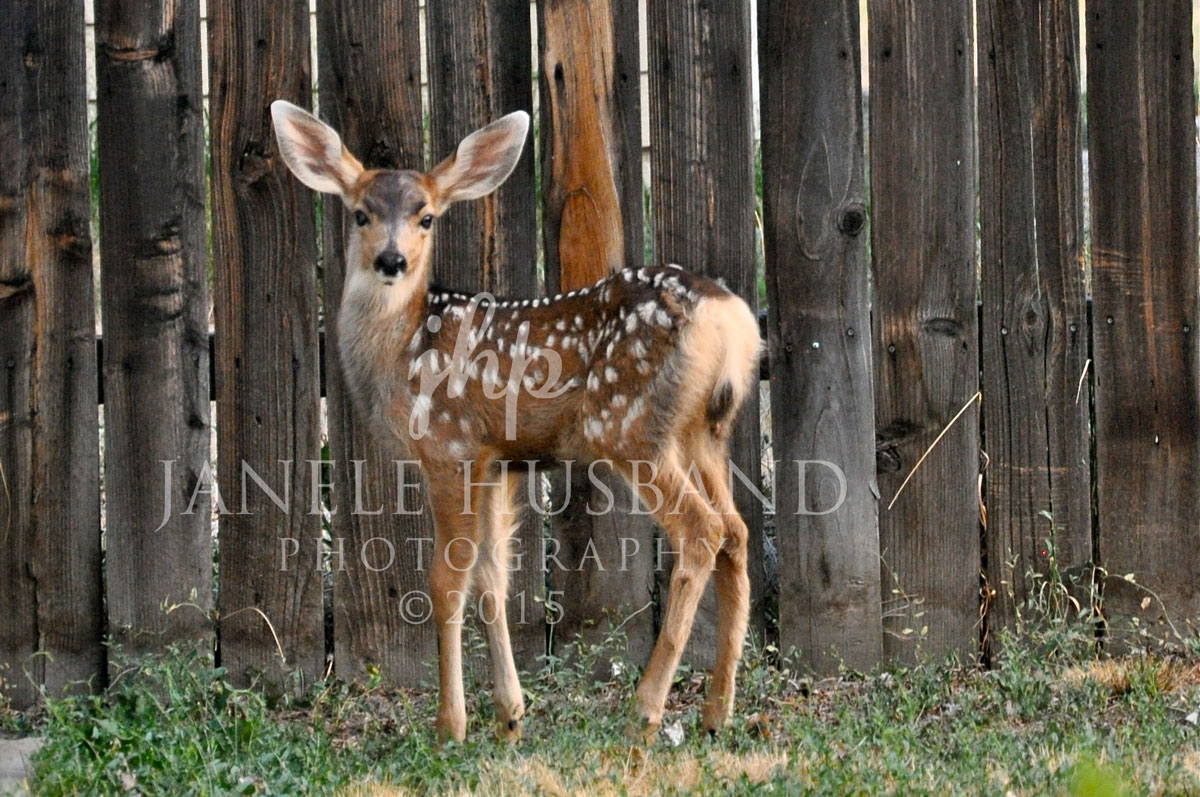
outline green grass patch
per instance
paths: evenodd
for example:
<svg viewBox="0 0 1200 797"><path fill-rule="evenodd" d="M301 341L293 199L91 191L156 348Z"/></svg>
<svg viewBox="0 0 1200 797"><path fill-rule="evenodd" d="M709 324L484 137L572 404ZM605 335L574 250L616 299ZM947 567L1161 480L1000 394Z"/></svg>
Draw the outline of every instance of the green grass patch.
<svg viewBox="0 0 1200 797"><path fill-rule="evenodd" d="M272 690L236 688L206 654L184 652L119 664L104 694L47 699L37 713L0 712L0 734L42 734L47 742L34 760L38 793L245 794L572 794L795 793L828 794L1051 794L1096 795L1200 793L1200 643L1180 636L1169 620L1127 628L1105 618L1100 588L1107 577L1134 585L1133 575L1111 577L1099 569L1068 580L1051 559L1049 574L1029 573L1030 597L1009 628L992 633L990 668L951 659L815 680L773 647L751 644L742 666L736 715L724 733L711 739L699 727L707 676L686 667L677 676L660 740L648 748L629 741L638 664L627 659L620 639L604 647L572 647L523 679L528 709L522 741L512 746L494 741L482 637L471 628L467 671L468 741L439 750L434 746L435 691L385 688L376 674L366 683L347 684L334 679ZM1137 653L1119 658L1096 653L1099 639ZM1142 609L1155 603L1149 590Z"/></svg>
<svg viewBox="0 0 1200 797"><path fill-rule="evenodd" d="M43 733L48 742L35 759L38 793L246 794L253 793L632 793L741 792L1017 794L1193 793L1200 789L1197 729L1186 717L1200 707L1200 663L1187 656L1141 656L1116 660L1073 654L1061 644L1050 654L1041 640L1006 640L1004 658L991 670L948 662L811 681L770 650L749 650L736 715L729 730L713 741L699 730L704 675L683 669L673 690L666 722L679 744L666 737L650 749L631 746L626 736L637 669L620 658L611 678L593 678L598 650L585 650L568 662L558 659L525 681L530 710L523 740L513 747L492 741L490 700L478 678L471 676L468 742L438 751L433 745L434 694L385 688L376 683L349 685L332 680L273 699L254 689L238 689L202 655L179 653L126 665L103 695L48 700L39 715L7 715L7 730Z"/></svg>

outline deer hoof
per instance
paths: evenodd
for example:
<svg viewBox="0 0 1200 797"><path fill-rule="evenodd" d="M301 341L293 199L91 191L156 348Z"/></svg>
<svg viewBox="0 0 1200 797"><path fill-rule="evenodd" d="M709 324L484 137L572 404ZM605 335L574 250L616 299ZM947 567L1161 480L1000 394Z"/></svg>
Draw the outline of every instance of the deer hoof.
<svg viewBox="0 0 1200 797"><path fill-rule="evenodd" d="M498 721L496 727L496 735L498 740L503 742L514 743L520 740L522 733L521 721L515 717L510 719Z"/></svg>

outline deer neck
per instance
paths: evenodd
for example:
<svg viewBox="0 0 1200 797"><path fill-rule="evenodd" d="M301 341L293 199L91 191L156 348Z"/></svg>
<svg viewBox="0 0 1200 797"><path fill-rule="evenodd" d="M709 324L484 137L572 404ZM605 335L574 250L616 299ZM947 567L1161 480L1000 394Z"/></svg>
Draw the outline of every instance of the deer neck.
<svg viewBox="0 0 1200 797"><path fill-rule="evenodd" d="M409 344L425 322L427 270L423 265L391 285L385 284L370 271L354 266L358 261L348 252L347 260L349 275L344 286L338 321L338 347L344 377L354 402L375 422L387 425L389 417L395 417L396 402L411 403L414 399L408 378L411 361L421 352L414 352Z"/></svg>

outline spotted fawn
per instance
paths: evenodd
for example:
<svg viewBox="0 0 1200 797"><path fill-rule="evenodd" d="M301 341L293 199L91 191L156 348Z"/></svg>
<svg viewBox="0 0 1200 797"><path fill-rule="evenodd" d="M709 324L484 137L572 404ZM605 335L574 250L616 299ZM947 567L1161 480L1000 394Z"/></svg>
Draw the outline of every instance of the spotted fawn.
<svg viewBox="0 0 1200 797"><path fill-rule="evenodd" d="M465 738L466 718L462 678L461 618L471 589L477 590L494 670L494 699L500 737L517 739L525 709L506 625L508 541L516 525L517 472L506 467L510 461L607 462L633 486L668 537L676 557L661 632L637 691L643 731L650 737L661 723L663 707L710 573L714 574L719 604L718 652L702 723L714 733L730 714L748 614L747 529L732 500L727 451L731 427L756 378L761 345L756 319L747 304L720 284L675 266L624 269L584 289L548 298L509 300L446 290L430 285L434 222L452 203L486 196L506 179L522 154L530 120L525 112L512 113L470 134L432 171L364 169L333 129L291 103L276 101L270 106L282 158L297 178L314 190L339 196L354 222L346 244L346 278L336 326L340 359L348 391L376 437L421 464L435 526L430 592L439 642L438 741Z"/></svg>

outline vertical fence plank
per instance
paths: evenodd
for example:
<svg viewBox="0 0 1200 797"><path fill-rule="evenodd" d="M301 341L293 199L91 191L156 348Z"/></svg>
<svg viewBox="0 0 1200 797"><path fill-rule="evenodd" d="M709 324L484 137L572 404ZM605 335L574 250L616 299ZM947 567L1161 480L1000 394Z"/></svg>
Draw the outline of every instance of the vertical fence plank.
<svg viewBox="0 0 1200 797"><path fill-rule="evenodd" d="M1194 81L1192 57L1192 3L1187 0L1158 0L1142 3L1091 3L1087 15L1093 286L1093 340L1096 387L1096 453L1100 561L1112 574L1134 573L1136 580L1162 598L1142 609L1143 589L1110 578L1104 592L1110 615L1127 619L1136 615L1147 626L1167 613L1176 622L1200 615L1200 552L1194 542L1200 505L1196 475L1200 462L1200 392L1197 381L1197 250Z"/></svg>
<svg viewBox="0 0 1200 797"><path fill-rule="evenodd" d="M979 85L983 402L984 448L989 458L985 478L987 583L992 592L988 615L989 630L1009 625L1029 594L1028 571L1047 572L1051 541L1060 567L1070 570L1091 561L1089 394L1082 380L1089 353L1082 227L1082 141L1080 123L1079 17L1077 0L985 0L979 7Z"/></svg>
<svg viewBox="0 0 1200 797"><path fill-rule="evenodd" d="M712 3L696 0L648 4L650 89L652 205L656 256L661 263L674 263L714 278L723 278L730 289L756 308L758 292L755 263L755 216L749 0ZM751 391L733 434L732 461L755 485L760 482L759 392ZM752 592L756 617L762 590L762 505L740 480L735 480L735 500L750 530ZM687 658L695 664L709 664L715 652L716 604L711 584L697 617Z"/></svg>
<svg viewBox="0 0 1200 797"><path fill-rule="evenodd" d="M937 656L950 650L970 655L976 651L980 554L977 482L979 451L977 407L969 407L932 450L892 508L887 508L916 463L978 389L975 242L974 88L972 79L971 4L965 0L947 3L924 0L870 0L870 133L873 254L876 295L874 313L877 439L881 488L880 545L883 561L885 654L910 654L916 637L924 651Z"/></svg>
<svg viewBox="0 0 1200 797"><path fill-rule="evenodd" d="M426 6L429 63L432 157L435 163L451 153L461 138L488 122L515 110L532 111L532 46L528 0L441 0ZM539 288L536 271L536 207L532 134L525 153L507 181L491 196L452 207L439 222L434 259L435 277L442 283L463 290L485 290L497 295L534 296ZM541 517L529 511L514 544L514 553L523 555L510 578L509 614L514 654L519 668L533 667L545 650L545 623L534 599L545 592L541 555L543 540Z"/></svg>
<svg viewBox="0 0 1200 797"><path fill-rule="evenodd" d="M105 396L106 582L109 623L114 639L132 654L161 649L183 639L211 650L212 626L203 611L164 611L164 605L191 602L207 612L212 606L212 538L208 496L194 512L185 514L199 477L210 465L208 306L204 181L204 124L201 95L200 21L198 3L188 0L170 9L156 0L102 0L96 4L96 48Z"/></svg>
<svg viewBox="0 0 1200 797"><path fill-rule="evenodd" d="M320 512L314 512L310 461L320 459L315 241L312 195L290 176L277 152L267 106L278 97L310 105L308 5L302 0L281 4L262 1L238 4L214 3L209 9L212 137L213 247L215 278L219 483L230 513L220 517L220 633L222 662L238 682L245 682L252 672L263 672L273 679L292 669L314 678L324 670L324 643L321 575L317 550L321 531ZM289 507L285 512L242 471L251 467ZM271 631L278 636L286 662L281 662ZM241 514L244 481L246 514Z"/></svg>
<svg viewBox="0 0 1200 797"><path fill-rule="evenodd" d="M103 618L100 559L96 358L85 84L84 17L83 2L50 3L27 0L11 4L0 38L0 129L5 145L0 156L0 462L4 484L0 502L0 660L0 687L17 708L27 706L37 698L36 684L44 684L51 695L73 682L103 675Z"/></svg>
<svg viewBox="0 0 1200 797"><path fill-rule="evenodd" d="M821 672L835 672L840 662L867 670L882 658L877 503L876 499L866 220L858 0L760 2L759 20L763 123L764 236L770 316L771 384L776 460L776 543L779 554L779 621L782 646L800 648L808 665ZM826 465L805 466L803 482L797 459L822 459L842 470L845 488Z"/></svg>
<svg viewBox="0 0 1200 797"><path fill-rule="evenodd" d="M644 246L638 63L638 17L636 0L543 0L539 7L539 30L543 159L544 232L547 293L577 290L628 264L640 262ZM564 616L556 627L557 639L579 638L592 644L604 641L616 624L621 624L631 658L641 660L650 654L654 635L654 611L636 612L654 599L654 523L648 516L630 514L635 496L619 476L595 470L615 496L612 508L591 491L586 468L574 467L567 496L556 496L550 503L557 509L569 497L564 513L555 519L563 566L583 568L577 572L555 574ZM604 514L588 515L589 501L596 511Z"/></svg>
<svg viewBox="0 0 1200 797"><path fill-rule="evenodd" d="M331 457L334 461L336 507L332 519L334 586L335 669L342 678L362 678L369 666L377 667L389 683L412 687L430 679L429 665L437 660L436 637L432 621L419 622L426 606L418 596L429 592L427 565L433 532L429 514L397 514L396 457L372 441L352 406L338 361L337 319L346 270L344 255L346 214L337 198L324 198L324 278L327 385ZM419 11L417 0L389 3L383 6L364 0L331 0L318 5L321 116L341 133L344 143L370 168L423 168L423 150ZM409 490L403 497L406 513L426 504ZM404 481L411 484L420 480L415 468L407 466ZM362 483L356 483L356 467L363 475Z"/></svg>

